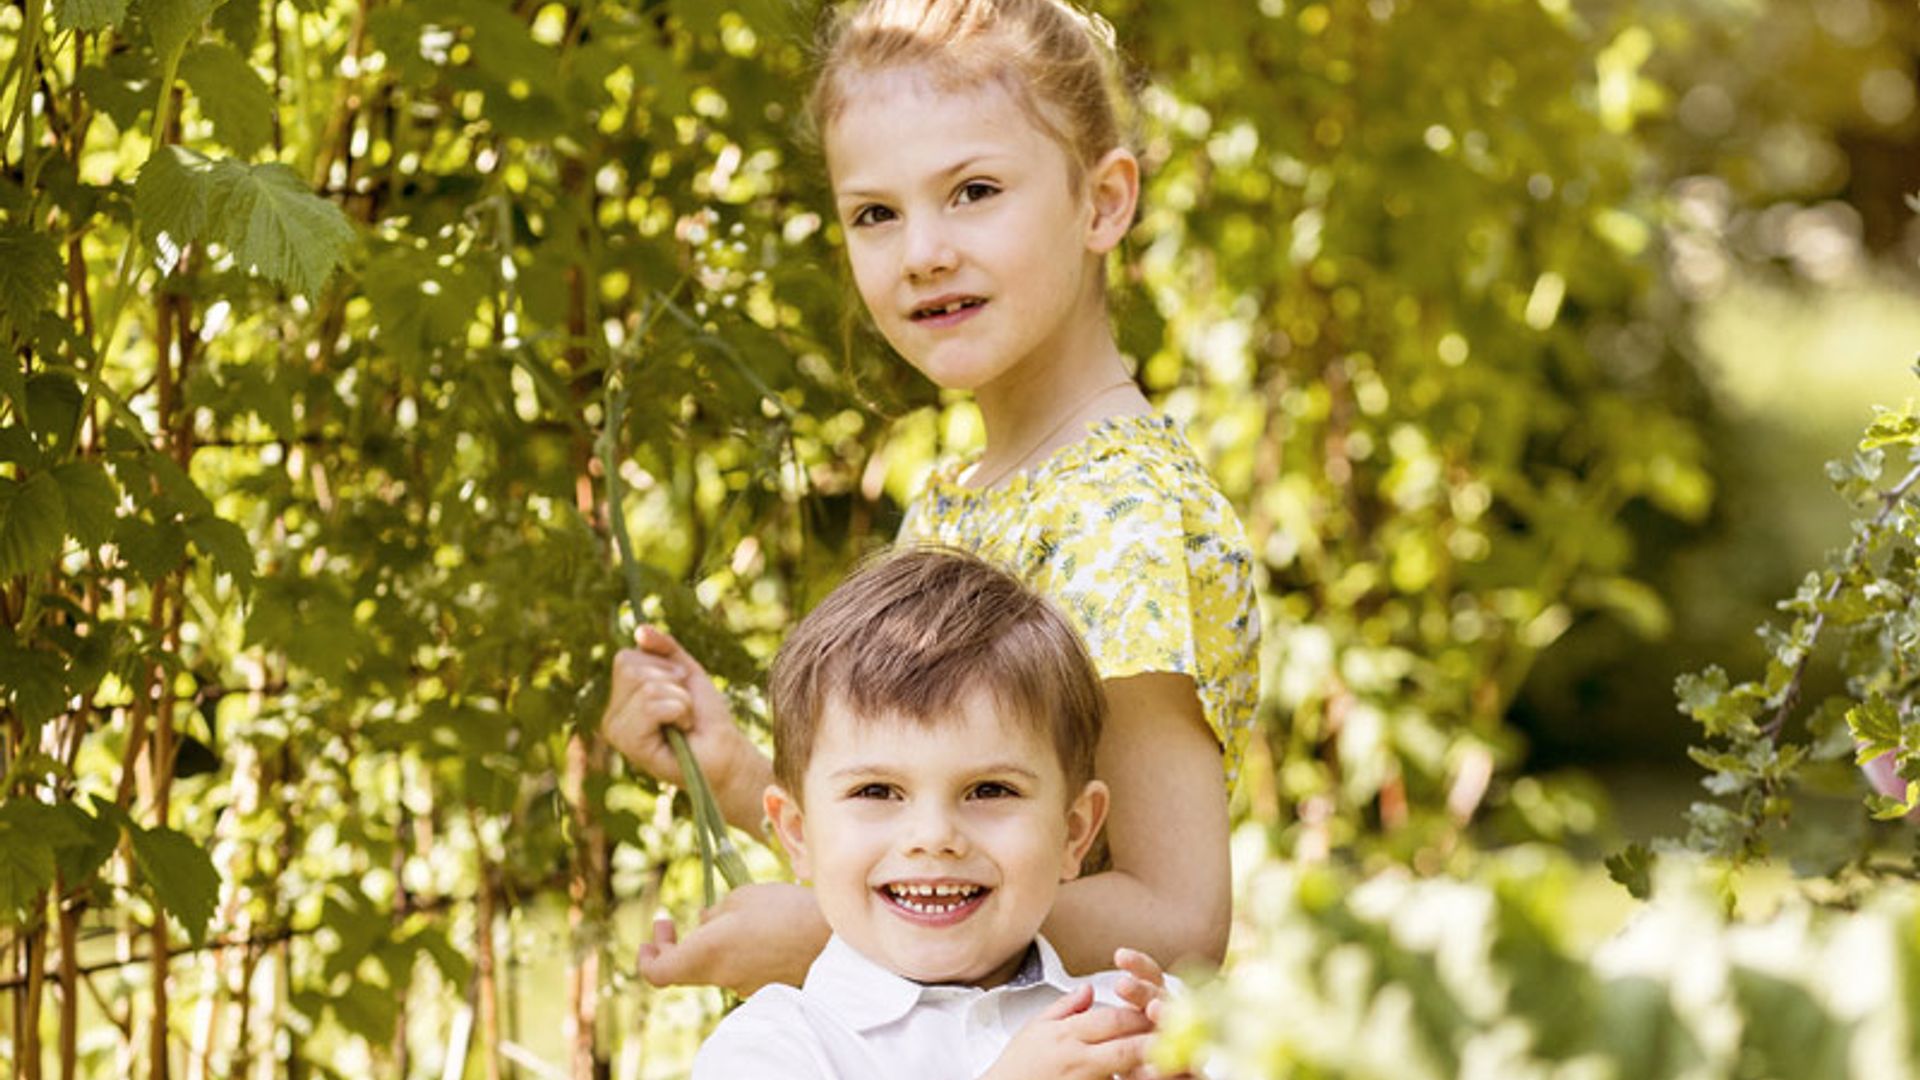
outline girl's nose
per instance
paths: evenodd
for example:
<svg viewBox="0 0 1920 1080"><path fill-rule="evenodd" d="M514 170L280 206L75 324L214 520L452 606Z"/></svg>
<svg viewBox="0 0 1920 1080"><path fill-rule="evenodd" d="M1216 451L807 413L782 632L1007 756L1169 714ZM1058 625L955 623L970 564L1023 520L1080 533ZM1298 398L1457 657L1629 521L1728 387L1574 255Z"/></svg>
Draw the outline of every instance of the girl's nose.
<svg viewBox="0 0 1920 1080"><path fill-rule="evenodd" d="M947 232L922 214L918 220L910 220L907 227L904 270L910 280L921 281L929 279L954 268L957 258Z"/></svg>

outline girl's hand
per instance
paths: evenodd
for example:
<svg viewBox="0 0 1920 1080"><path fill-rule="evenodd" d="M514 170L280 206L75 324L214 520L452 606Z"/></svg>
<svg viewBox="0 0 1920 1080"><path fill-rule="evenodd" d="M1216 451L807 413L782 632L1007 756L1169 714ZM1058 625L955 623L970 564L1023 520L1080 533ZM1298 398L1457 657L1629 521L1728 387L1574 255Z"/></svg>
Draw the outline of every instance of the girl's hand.
<svg viewBox="0 0 1920 1080"><path fill-rule="evenodd" d="M786 883L763 883L737 887L703 913L701 924L683 940L678 940L671 920L656 920L654 939L641 947L637 961L641 975L652 985L718 985L745 996L774 981L799 986L831 935L810 888Z"/></svg>
<svg viewBox="0 0 1920 1080"><path fill-rule="evenodd" d="M1160 965L1144 952L1123 947L1116 950L1114 958L1115 966L1126 974L1116 984L1115 991L1119 997L1141 1013L1149 1023L1157 1027L1166 993L1166 975Z"/></svg>
<svg viewBox="0 0 1920 1080"><path fill-rule="evenodd" d="M602 735L634 765L660 780L682 786L684 780L665 733L669 727L681 730L729 820L752 831L758 819L758 804L766 773L755 765L766 759L734 724L728 702L701 665L669 635L653 627L641 627L636 634L636 647L620 650L614 657L611 692L601 723ZM749 807L745 822L734 816L736 808Z"/></svg>
<svg viewBox="0 0 1920 1080"><path fill-rule="evenodd" d="M1145 1065L1145 1052L1152 1035L1152 1024L1141 1009L1093 1006L1093 988L1084 985L1051 1005L1016 1034L982 1080L1107 1080L1115 1076L1135 1076Z"/></svg>

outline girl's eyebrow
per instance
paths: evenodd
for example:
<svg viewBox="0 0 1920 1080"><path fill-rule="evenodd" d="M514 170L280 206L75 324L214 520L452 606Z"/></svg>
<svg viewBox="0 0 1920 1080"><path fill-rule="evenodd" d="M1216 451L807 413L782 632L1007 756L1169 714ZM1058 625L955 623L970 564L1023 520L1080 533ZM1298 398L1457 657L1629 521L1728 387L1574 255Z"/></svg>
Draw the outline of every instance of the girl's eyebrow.
<svg viewBox="0 0 1920 1080"><path fill-rule="evenodd" d="M963 158L933 174L934 180L944 180L966 171L997 156L994 152L981 152ZM861 200L879 197L885 193L861 188L841 188L835 192L837 201Z"/></svg>

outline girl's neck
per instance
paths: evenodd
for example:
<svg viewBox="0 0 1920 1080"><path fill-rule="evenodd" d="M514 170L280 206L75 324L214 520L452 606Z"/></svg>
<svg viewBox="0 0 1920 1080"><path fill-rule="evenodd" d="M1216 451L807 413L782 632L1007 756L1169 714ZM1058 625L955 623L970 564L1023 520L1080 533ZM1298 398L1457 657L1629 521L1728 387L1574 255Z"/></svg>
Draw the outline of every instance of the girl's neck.
<svg viewBox="0 0 1920 1080"><path fill-rule="evenodd" d="M1040 463L1057 450L1080 440L1088 424L1114 416L1148 414L1152 409L1132 379L1103 317L1083 341L1059 341L1057 353L1042 363L1022 365L1015 377L981 388L974 394L986 431L986 447L966 482L974 488L991 488L1021 470Z"/></svg>

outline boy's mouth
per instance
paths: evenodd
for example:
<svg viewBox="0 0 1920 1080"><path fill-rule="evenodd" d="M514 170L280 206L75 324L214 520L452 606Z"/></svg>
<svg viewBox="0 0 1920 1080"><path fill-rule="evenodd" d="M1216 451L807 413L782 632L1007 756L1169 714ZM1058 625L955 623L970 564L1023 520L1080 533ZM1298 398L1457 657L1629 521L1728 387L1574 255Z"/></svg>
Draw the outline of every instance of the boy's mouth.
<svg viewBox="0 0 1920 1080"><path fill-rule="evenodd" d="M958 915L976 906L991 890L986 887L974 884L952 883L928 884L897 883L882 886L879 890L891 904L915 916L937 920Z"/></svg>
<svg viewBox="0 0 1920 1080"><path fill-rule="evenodd" d="M914 309L909 316L913 321L920 321L948 318L984 305L987 300L979 297L951 297Z"/></svg>

